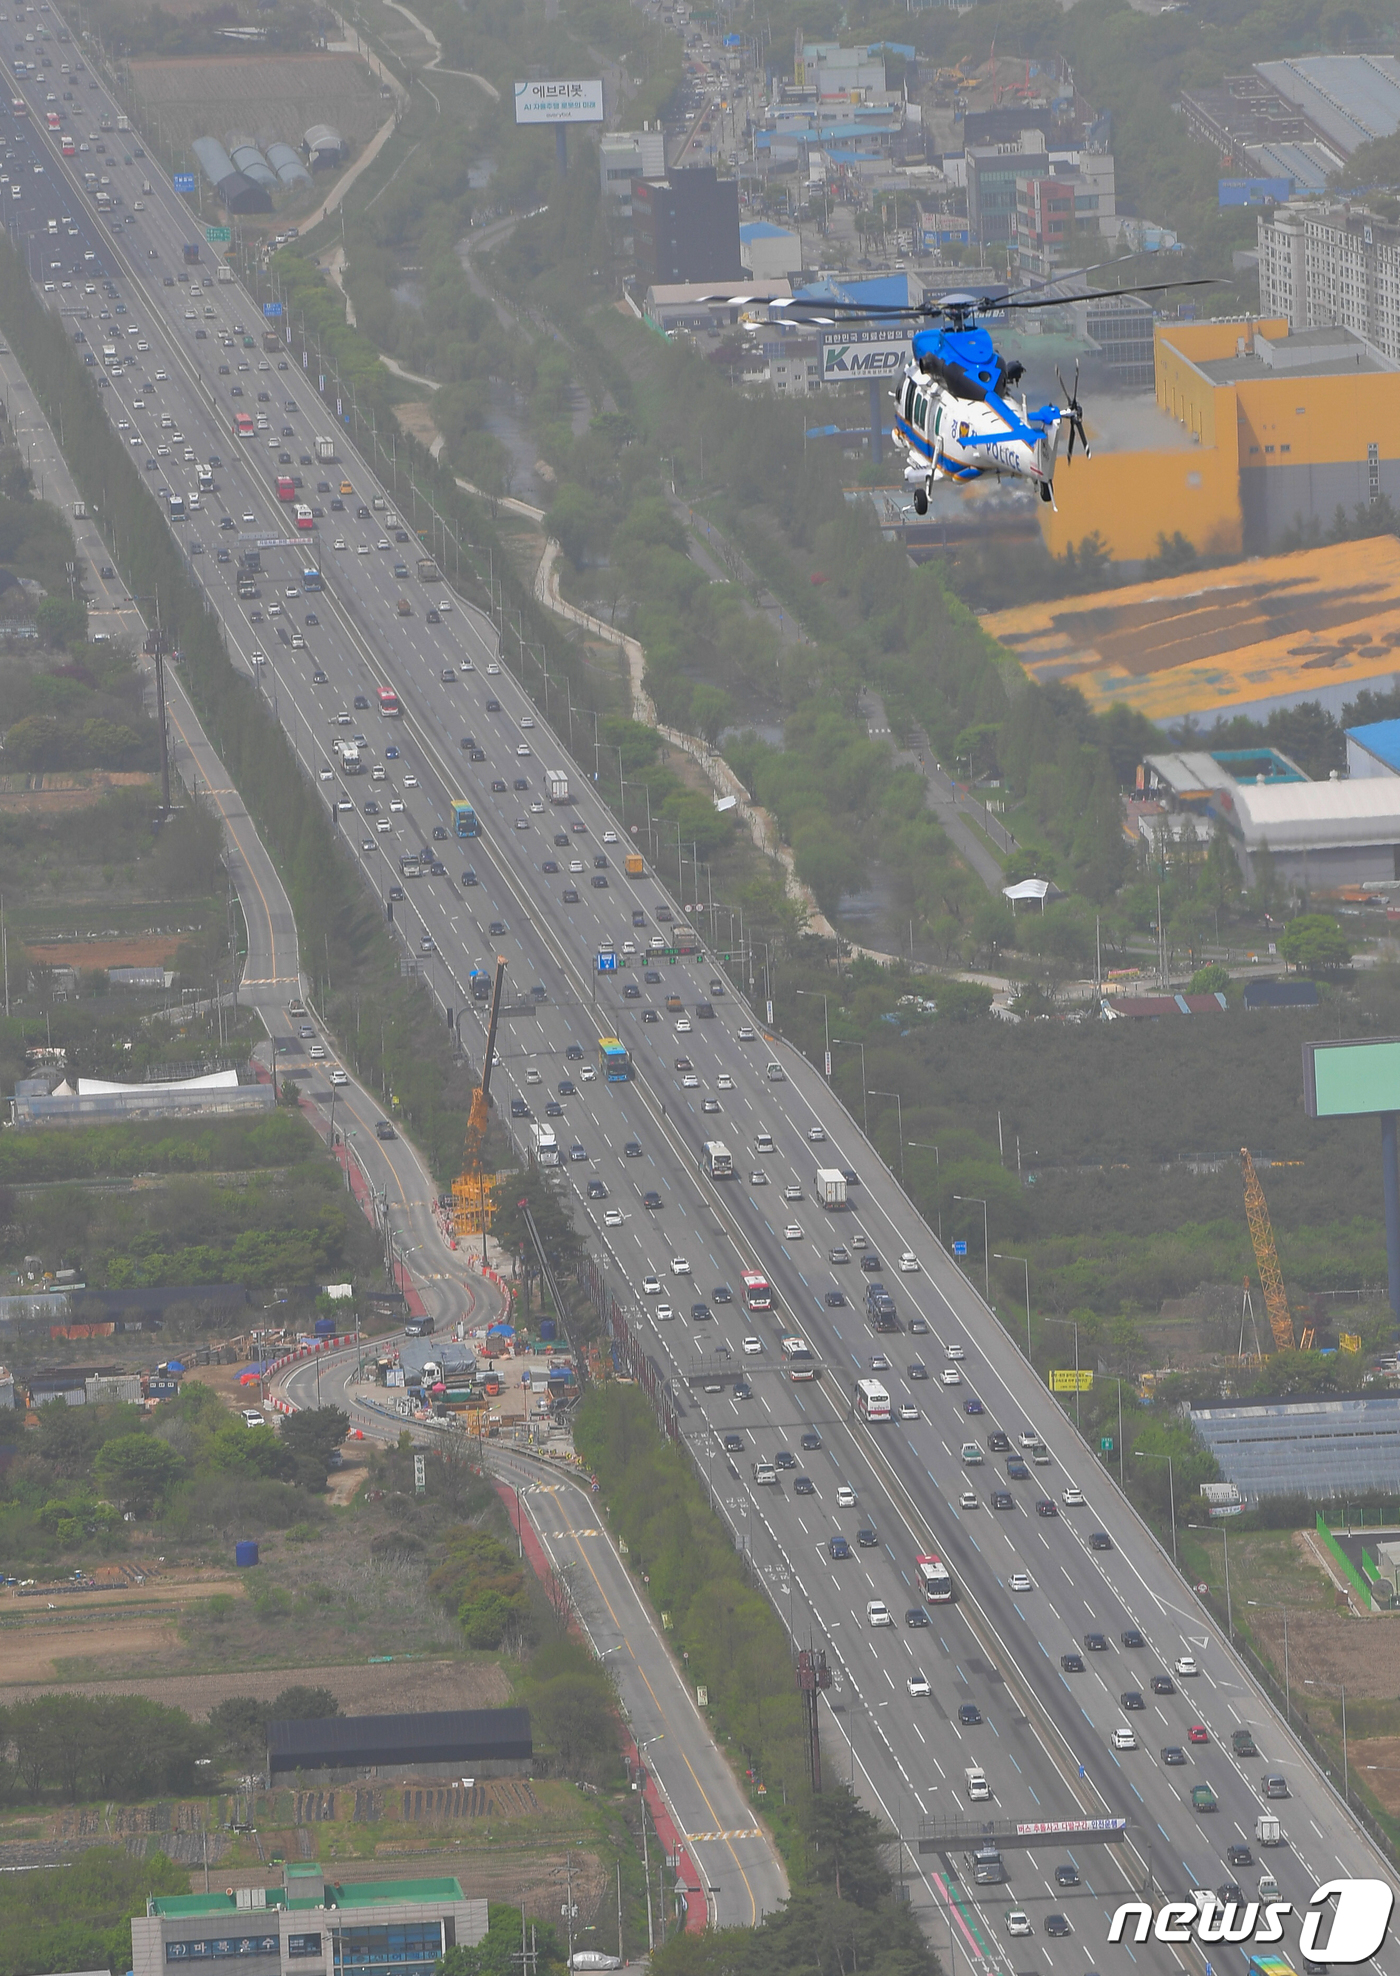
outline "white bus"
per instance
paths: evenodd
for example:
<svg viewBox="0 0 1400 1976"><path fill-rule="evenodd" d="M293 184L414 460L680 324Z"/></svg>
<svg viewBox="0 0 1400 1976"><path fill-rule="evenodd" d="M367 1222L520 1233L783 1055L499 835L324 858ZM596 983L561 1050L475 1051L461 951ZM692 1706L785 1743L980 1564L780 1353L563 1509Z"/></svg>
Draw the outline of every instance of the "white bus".
<svg viewBox="0 0 1400 1976"><path fill-rule="evenodd" d="M857 1413L863 1419L874 1421L888 1421L891 1417L891 1405L889 1393L880 1382L872 1379L861 1379L856 1382L855 1399Z"/></svg>
<svg viewBox="0 0 1400 1976"><path fill-rule="evenodd" d="M788 1363L790 1380L796 1383L811 1381L815 1376L813 1356L810 1346L800 1337L793 1335L781 1338L781 1350L784 1358Z"/></svg>
<svg viewBox="0 0 1400 1976"><path fill-rule="evenodd" d="M931 1555L918 1555L915 1560L917 1576L922 1597L929 1603L941 1603L950 1601L953 1596L952 1580L946 1567L938 1557Z"/></svg>
<svg viewBox="0 0 1400 1976"><path fill-rule="evenodd" d="M705 1141L701 1147L700 1162L701 1170L713 1179L733 1177L733 1159L730 1149L722 1141Z"/></svg>

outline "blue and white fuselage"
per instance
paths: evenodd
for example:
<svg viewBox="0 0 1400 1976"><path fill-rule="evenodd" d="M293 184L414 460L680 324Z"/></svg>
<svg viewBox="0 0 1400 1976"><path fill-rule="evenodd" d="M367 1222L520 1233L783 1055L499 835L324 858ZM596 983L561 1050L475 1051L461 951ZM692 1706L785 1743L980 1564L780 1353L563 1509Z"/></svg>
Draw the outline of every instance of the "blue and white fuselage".
<svg viewBox="0 0 1400 1976"><path fill-rule="evenodd" d="M944 477L969 480L987 476L1024 478L1037 483L1042 500L1053 502L1053 481L1065 413L1053 403L1028 412L1024 396L1014 405L1007 389L1020 378L1020 366L1007 367L984 328L972 326L951 330L921 330L913 337L913 361L893 396L897 414L891 438L906 456L905 483L916 490L916 510L925 512L929 488Z"/></svg>

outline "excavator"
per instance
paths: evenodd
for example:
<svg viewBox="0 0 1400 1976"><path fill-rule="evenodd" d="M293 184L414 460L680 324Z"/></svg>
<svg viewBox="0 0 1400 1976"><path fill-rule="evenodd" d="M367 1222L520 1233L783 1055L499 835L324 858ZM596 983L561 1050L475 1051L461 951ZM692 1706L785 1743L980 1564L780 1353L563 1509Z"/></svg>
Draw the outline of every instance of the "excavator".
<svg viewBox="0 0 1400 1976"><path fill-rule="evenodd" d="M490 1122L489 1095L506 964L505 958L498 955L480 1085L473 1093L465 1142L462 1171L452 1185L454 1235L460 1240L480 1232L483 1263L486 1258L486 1234L491 1219L494 1178L484 1168L484 1149Z"/></svg>

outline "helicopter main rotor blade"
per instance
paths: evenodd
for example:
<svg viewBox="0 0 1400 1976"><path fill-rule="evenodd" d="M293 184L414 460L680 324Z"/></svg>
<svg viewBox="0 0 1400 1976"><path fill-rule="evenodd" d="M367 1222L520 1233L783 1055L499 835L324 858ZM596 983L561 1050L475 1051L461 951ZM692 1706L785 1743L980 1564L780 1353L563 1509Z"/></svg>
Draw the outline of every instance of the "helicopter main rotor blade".
<svg viewBox="0 0 1400 1976"><path fill-rule="evenodd" d="M1210 277L1149 284L1128 284L1112 290L1089 291L1028 301L984 297L978 311L1043 309L1062 306L1077 302L1163 292L1168 290L1220 284L1224 278Z"/></svg>

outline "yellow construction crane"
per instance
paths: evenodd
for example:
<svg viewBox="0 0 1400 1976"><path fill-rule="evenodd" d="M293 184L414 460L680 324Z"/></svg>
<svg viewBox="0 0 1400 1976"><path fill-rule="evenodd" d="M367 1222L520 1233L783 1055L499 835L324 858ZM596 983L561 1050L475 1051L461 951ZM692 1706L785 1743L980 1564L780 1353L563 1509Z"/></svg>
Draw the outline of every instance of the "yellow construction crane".
<svg viewBox="0 0 1400 1976"><path fill-rule="evenodd" d="M480 1084L473 1093L464 1149L463 1169L452 1185L454 1234L460 1239L480 1232L485 1260L485 1236L490 1222L495 1179L484 1168L484 1149L489 1126L489 1094L506 961L498 955L489 1025Z"/></svg>
<svg viewBox="0 0 1400 1976"><path fill-rule="evenodd" d="M1294 1329L1280 1268L1266 1200L1248 1149L1243 1147L1240 1154L1243 1172L1245 1208L1259 1273L1261 1287L1276 1349L1282 1351L1295 1349Z"/></svg>

